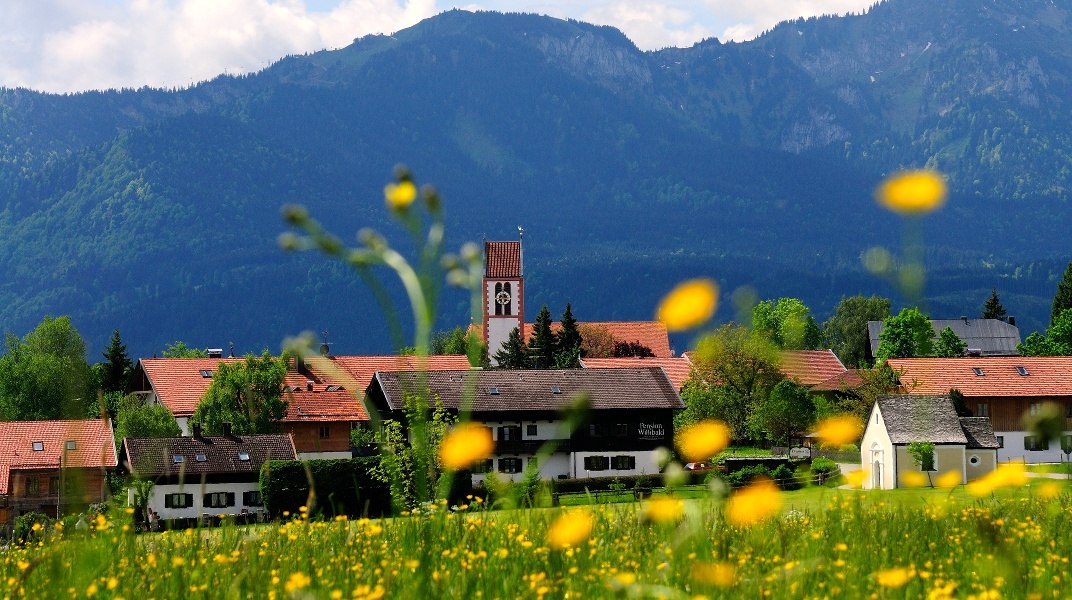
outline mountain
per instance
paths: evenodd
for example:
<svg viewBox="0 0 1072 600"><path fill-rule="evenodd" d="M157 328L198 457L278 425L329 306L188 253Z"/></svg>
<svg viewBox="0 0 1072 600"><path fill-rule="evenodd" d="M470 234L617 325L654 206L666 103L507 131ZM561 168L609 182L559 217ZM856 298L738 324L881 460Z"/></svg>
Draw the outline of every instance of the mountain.
<svg viewBox="0 0 1072 600"><path fill-rule="evenodd" d="M568 300L581 320L648 319L660 296L678 280L699 275L716 276L727 293L745 287L763 298L797 295L823 319L843 295L878 293L903 302L895 286L862 268L862 253L879 245L900 255L904 241L922 237L928 274L926 308L935 318L976 314L994 286L1025 332L1045 326L1052 294L1068 260L1072 39L1069 12L1048 0L888 0L859 15L787 21L750 43L704 41L690 48L642 52L616 29L529 15L449 11L391 36L367 36L340 50L287 57L257 74L216 79L182 90L138 89L51 96L20 88L0 91L0 327L22 335L47 314L70 314L92 348L103 348L117 326L134 354L151 355L172 340L253 352L303 330L326 331L338 352L379 352L390 348L374 299L344 267L314 254L287 255L276 248L280 205L299 201L344 239L368 225L399 241L406 235L388 219L380 193L395 163L405 162L422 182L435 183L447 202L449 247L471 240L511 238L524 225L528 305L560 311ZM870 192L885 173L928 164L948 174L952 194L945 209L909 225L876 207ZM445 294L440 328L466 322L465 296L456 291ZM734 319L732 302L725 302L719 318Z"/></svg>

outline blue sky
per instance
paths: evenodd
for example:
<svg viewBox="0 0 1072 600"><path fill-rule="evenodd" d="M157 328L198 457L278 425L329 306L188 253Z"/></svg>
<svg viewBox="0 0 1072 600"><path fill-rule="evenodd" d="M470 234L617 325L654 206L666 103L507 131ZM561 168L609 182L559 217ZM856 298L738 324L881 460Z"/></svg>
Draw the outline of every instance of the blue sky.
<svg viewBox="0 0 1072 600"><path fill-rule="evenodd" d="M184 87L220 74L256 71L286 55L346 46L356 37L372 33L392 33L450 8L536 13L618 27L643 50L672 46L689 46L707 37L744 42L783 20L799 17L864 11L874 0L487 0L472 2L448 2L444 0L0 0L0 86L62 92L119 87Z"/></svg>

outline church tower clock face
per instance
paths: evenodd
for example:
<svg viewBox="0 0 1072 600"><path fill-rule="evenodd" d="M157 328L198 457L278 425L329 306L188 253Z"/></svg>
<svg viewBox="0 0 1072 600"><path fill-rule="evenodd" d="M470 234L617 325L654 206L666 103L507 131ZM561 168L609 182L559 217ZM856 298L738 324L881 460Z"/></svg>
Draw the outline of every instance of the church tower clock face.
<svg viewBox="0 0 1072 600"><path fill-rule="evenodd" d="M496 294L496 299L497 303L504 306L509 305L512 298L511 294L507 291L501 291Z"/></svg>

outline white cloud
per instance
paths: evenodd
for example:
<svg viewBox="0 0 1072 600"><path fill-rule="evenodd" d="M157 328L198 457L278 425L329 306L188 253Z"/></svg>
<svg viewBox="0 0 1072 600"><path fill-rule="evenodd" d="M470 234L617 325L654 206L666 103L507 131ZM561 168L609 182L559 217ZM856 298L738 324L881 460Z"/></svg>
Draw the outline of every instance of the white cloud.
<svg viewBox="0 0 1072 600"><path fill-rule="evenodd" d="M744 41L753 39L764 31L772 28L779 22L800 17L808 17L829 14L840 14L861 12L874 4L876 0L704 0L704 4L711 13L719 15L719 19L728 23L717 37L724 41Z"/></svg>
<svg viewBox="0 0 1072 600"><path fill-rule="evenodd" d="M0 55L0 85L29 87L40 90L61 92L97 88L155 86L183 86L213 77L225 71L235 73L259 70L285 55L346 46L356 37L371 33L391 33L436 13L435 0L342 0L329 12L308 11L301 0L124 0L118 4L102 0L40 0L34 3L18 1L0 9L0 23L17 23L17 28L0 29L0 40L14 50Z"/></svg>
<svg viewBox="0 0 1072 600"><path fill-rule="evenodd" d="M696 15L688 9L676 7L666 3L658 3L631 0L612 3L590 9L580 16L582 20L605 25L611 25L619 29L640 48L647 50L674 46L678 47L690 46L701 39L712 36L713 32L704 25L696 22Z"/></svg>

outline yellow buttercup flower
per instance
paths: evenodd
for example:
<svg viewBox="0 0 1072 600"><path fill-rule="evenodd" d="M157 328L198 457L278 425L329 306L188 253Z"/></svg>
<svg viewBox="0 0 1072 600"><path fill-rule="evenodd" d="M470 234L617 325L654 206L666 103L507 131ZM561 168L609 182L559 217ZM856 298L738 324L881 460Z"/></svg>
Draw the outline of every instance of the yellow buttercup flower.
<svg viewBox="0 0 1072 600"><path fill-rule="evenodd" d="M717 308L719 290L717 284L713 280L706 278L700 278L683 282L676 287L662 299L657 309L656 318L665 324L669 331L680 331L695 327L705 322L713 315Z"/></svg>
<svg viewBox="0 0 1072 600"><path fill-rule="evenodd" d="M705 420L688 426L681 430L675 437L676 446L686 462L704 462L728 446L730 439L730 428L725 424L716 420Z"/></svg>
<svg viewBox="0 0 1072 600"><path fill-rule="evenodd" d="M735 585L737 581L737 572L735 566L730 563L721 562L717 563L697 563L693 565L691 573L693 579L701 583L726 588Z"/></svg>
<svg viewBox="0 0 1072 600"><path fill-rule="evenodd" d="M567 512L558 517L550 526L547 533L547 541L550 548L559 550L575 546L588 539L595 525L595 516L589 509L576 509Z"/></svg>
<svg viewBox="0 0 1072 600"><path fill-rule="evenodd" d="M734 493L728 500L725 513L727 521L734 526L743 527L748 527L760 522L777 514L784 503L781 492L771 479L765 478L760 478Z"/></svg>
<svg viewBox="0 0 1072 600"><path fill-rule="evenodd" d="M902 486L910 488L914 488L926 486L928 483L928 478L926 474L918 471L903 471L900 477Z"/></svg>
<svg viewBox="0 0 1072 600"><path fill-rule="evenodd" d="M397 184L387 184L384 189L384 195L388 208L395 210L402 210L409 207L415 200L417 196L417 189L414 183L410 181L403 181Z"/></svg>
<svg viewBox="0 0 1072 600"><path fill-rule="evenodd" d="M934 485L939 488L951 488L961 484L962 482L962 475L960 471L952 470L939 475L934 481Z"/></svg>
<svg viewBox="0 0 1072 600"><path fill-rule="evenodd" d="M869 472L863 469L859 469L845 474L844 477L847 484L854 488L861 488L863 484L867 479L869 475Z"/></svg>
<svg viewBox="0 0 1072 600"><path fill-rule="evenodd" d="M660 496L652 498L643 504L642 515L644 519L655 523L666 524L676 523L681 520L684 514L684 502L680 499L667 496Z"/></svg>
<svg viewBox="0 0 1072 600"><path fill-rule="evenodd" d="M967 487L967 491L973 496L980 497L989 495L997 489L1004 487L1019 487L1027 484L1027 477L1024 463L1004 463L983 477L970 483Z"/></svg>
<svg viewBox="0 0 1072 600"><path fill-rule="evenodd" d="M914 570L900 567L882 570L876 574L876 579L880 586L888 588L896 588L903 587L915 574Z"/></svg>
<svg viewBox="0 0 1072 600"><path fill-rule="evenodd" d="M1035 487L1039 496L1045 499L1051 499L1057 496L1061 493L1062 487L1060 483L1050 481L1040 483Z"/></svg>
<svg viewBox="0 0 1072 600"><path fill-rule="evenodd" d="M875 191L876 200L887 209L901 214L918 215L929 213L943 205L947 195L947 187L943 177L936 171L925 169L898 173L886 179Z"/></svg>
<svg viewBox="0 0 1072 600"><path fill-rule="evenodd" d="M463 423L452 429L440 443L439 454L441 464L446 468L452 470L464 469L488 457L494 449L494 443L490 430L485 426L474 423Z"/></svg>
<svg viewBox="0 0 1072 600"><path fill-rule="evenodd" d="M311 582L311 578L306 574L299 572L294 572L289 577L283 588L288 592L292 592L307 587Z"/></svg>
<svg viewBox="0 0 1072 600"><path fill-rule="evenodd" d="M825 419L818 424L816 432L822 444L828 446L841 446L856 442L862 433L863 428L858 418L850 415L839 415Z"/></svg>

